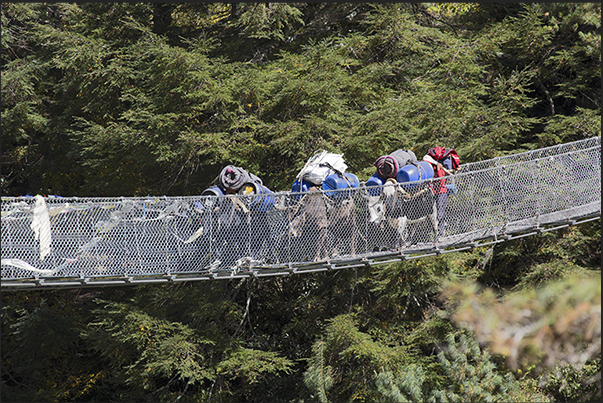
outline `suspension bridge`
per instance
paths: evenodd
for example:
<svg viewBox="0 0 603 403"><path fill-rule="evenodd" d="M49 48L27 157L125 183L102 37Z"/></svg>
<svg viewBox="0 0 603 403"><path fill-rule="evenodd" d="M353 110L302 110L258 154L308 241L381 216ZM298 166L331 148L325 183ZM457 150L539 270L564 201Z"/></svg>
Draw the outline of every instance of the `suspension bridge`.
<svg viewBox="0 0 603 403"><path fill-rule="evenodd" d="M354 190L334 190L327 196L321 191L316 191L332 210L342 200L346 200L354 219L345 223L345 232L328 224L305 228L300 234L300 199L312 193L279 192L268 194L213 196L161 196L96 198L74 197L1 197L1 285L3 290L16 290L91 287L276 276L370 266L471 249L601 219L601 136L462 165L460 170L447 180L453 181L456 192L449 195L446 210L444 235L439 235L428 218L400 221L397 217L375 218L374 208L384 190L380 186L368 187L364 181ZM427 180L406 184L407 190L431 182ZM326 251L323 256L317 249L322 247Z"/></svg>

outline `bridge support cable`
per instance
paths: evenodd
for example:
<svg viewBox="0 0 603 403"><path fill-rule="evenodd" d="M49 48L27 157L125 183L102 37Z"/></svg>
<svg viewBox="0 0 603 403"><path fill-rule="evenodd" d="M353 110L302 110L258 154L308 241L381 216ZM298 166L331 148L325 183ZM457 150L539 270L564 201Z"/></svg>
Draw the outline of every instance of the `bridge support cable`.
<svg viewBox="0 0 603 403"><path fill-rule="evenodd" d="M249 198L204 196L88 198L80 197L2 197L1 285L3 290L14 290L94 287L277 276L366 267L448 253L489 245L600 219L601 213L601 136L465 165L453 177L457 191L448 195L444 236L439 235L430 207L434 198L411 196L429 185L430 180L405 184L401 191L406 208L391 210L387 200L370 196L364 184L351 193L346 190L321 195L326 207L316 210L298 209L299 194L276 192L273 208L253 210ZM339 207L347 205L348 216L343 217Z"/></svg>

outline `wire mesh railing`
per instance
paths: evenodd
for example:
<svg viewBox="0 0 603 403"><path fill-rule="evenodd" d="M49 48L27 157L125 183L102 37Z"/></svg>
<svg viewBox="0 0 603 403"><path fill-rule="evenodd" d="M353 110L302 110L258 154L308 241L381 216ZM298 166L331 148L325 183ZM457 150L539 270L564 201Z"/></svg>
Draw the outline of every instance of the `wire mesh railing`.
<svg viewBox="0 0 603 403"><path fill-rule="evenodd" d="M1 276L3 289L13 288L109 285L161 281L180 281L284 274L377 264L466 248L599 218L601 211L601 138L597 137L469 164L446 180L451 190L446 196L445 215L438 217L444 206L431 190L441 179L367 187L363 182L358 188L332 191L312 190L303 193L281 192L266 194L211 196L84 198L78 197L2 197L2 217Z"/></svg>

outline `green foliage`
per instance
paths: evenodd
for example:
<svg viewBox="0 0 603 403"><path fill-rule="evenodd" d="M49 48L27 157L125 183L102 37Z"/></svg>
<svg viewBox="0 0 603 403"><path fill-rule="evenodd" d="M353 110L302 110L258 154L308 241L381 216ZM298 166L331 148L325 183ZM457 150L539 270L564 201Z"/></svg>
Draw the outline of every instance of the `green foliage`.
<svg viewBox="0 0 603 403"><path fill-rule="evenodd" d="M576 113L569 116L563 115L556 115L549 119L543 132L538 134L540 141L543 145L550 145L573 141L580 138L595 137L601 133L601 123L600 114L595 110L578 107L576 107Z"/></svg>
<svg viewBox="0 0 603 403"><path fill-rule="evenodd" d="M456 337L453 332L446 334L446 345L438 354L438 371L442 374L438 383L426 381L434 376L428 376L423 366L411 364L400 367L395 374L391 372L379 372L374 378L379 397L377 401L390 402L465 402L469 401L496 402L549 401L543 396L527 388L524 390L521 383L516 380L511 373L502 373L487 351L481 349L475 339L467 334L462 333Z"/></svg>
<svg viewBox="0 0 603 403"><path fill-rule="evenodd" d="M256 383L263 379L268 375L279 372L290 373L293 363L288 359L281 357L276 353L272 352L267 352L243 348L241 348L231 353L229 358L221 361L217 367L217 372L231 378L236 378L241 377L251 384Z"/></svg>
<svg viewBox="0 0 603 403"><path fill-rule="evenodd" d="M324 351L324 341L321 340L313 345L313 350L314 354L308 368L304 374L304 381L306 385L316 396L318 400L322 403L328 402L327 391L331 389L334 385L333 374L333 367L327 364L326 363Z"/></svg>
<svg viewBox="0 0 603 403"><path fill-rule="evenodd" d="M210 340L200 337L193 329L179 322L170 322L133 309L131 305L113 302L105 302L103 308L95 311L97 319L89 323L89 329L85 334L86 339L95 345L101 355L110 361L113 369L120 372L111 374L117 378L123 377L123 382L139 394L157 391L168 388L170 384L182 382L186 385L196 385L215 379L215 373L210 367L209 347L215 344Z"/></svg>
<svg viewBox="0 0 603 403"><path fill-rule="evenodd" d="M565 362L580 366L600 353L600 316L598 312L601 303L600 272L589 276L569 277L548 282L519 291L506 294L500 302L490 288L478 293L474 284L456 285L450 287L446 292L454 308L451 316L454 322L474 332L480 342L487 343L490 350L505 357L509 368L525 368L532 364L539 365L535 372L544 373L557 363Z"/></svg>
<svg viewBox="0 0 603 403"><path fill-rule="evenodd" d="M408 321L420 321L426 311L431 310L434 306L434 298L440 291L440 285L448 268L446 259L436 258L425 258L394 264L376 267L372 278L362 281L370 281L372 291L377 297L376 303L371 308L371 317L383 320L393 314Z"/></svg>
<svg viewBox="0 0 603 403"><path fill-rule="evenodd" d="M98 357L89 360L89 351L80 335L83 323L87 318L78 309L79 302L70 293L63 291L62 295L52 291L29 293L2 293L2 401L47 402L83 400L89 398L103 399L103 390L97 386L105 379L105 371L97 365Z"/></svg>
<svg viewBox="0 0 603 403"><path fill-rule="evenodd" d="M105 361L105 365L113 370L105 376L109 382L119 385L112 394L126 399L143 398L150 395L159 400L172 400L179 396L190 401L208 398L212 393L224 399L239 401L262 390L267 394L274 393L265 387L276 377L292 373L293 362L277 353L242 346L232 349L236 345L247 344L236 337L236 332L240 330L241 318L238 314L239 306L230 298L238 293L238 286L228 292L228 287L218 286L214 289L196 289L188 287L159 287L146 292L135 293L125 302L97 300L97 306L91 313L93 317L82 334L86 342ZM170 317L176 320L168 321L163 317Z"/></svg>
<svg viewBox="0 0 603 403"><path fill-rule="evenodd" d="M374 173L374 159L399 148L410 148L420 157L433 144L456 148L464 163L601 135L600 3L232 3L1 3L2 194L60 194L66 196L195 195L210 185L225 164L240 165L260 176L271 190L288 190L297 172L318 148L343 153L350 170L364 180ZM559 401L587 401L600 396L600 360L593 358L581 367L564 366L560 346L592 346L596 334L597 285L587 280L601 269L600 220L485 248L383 266L279 278L82 291L59 290L18 294L2 293L2 400L13 401L402 401L504 400L547 401L542 392ZM514 359L521 365L512 381L507 373L513 366L500 357L495 342L488 345L492 358L469 338L458 339L453 312L473 324L476 337L490 324L501 345L533 324L541 336L526 333ZM536 322L513 316L527 306ZM465 305L454 311L457 301L447 290L457 290ZM484 293L458 285L457 281L479 284ZM559 279L564 285L541 288Z"/></svg>
<svg viewBox="0 0 603 403"><path fill-rule="evenodd" d="M522 393L520 385L510 373L503 375L498 372L496 366L491 359L490 353L481 349L473 337L461 334L457 341L453 334L447 334L447 349L438 354L438 359L449 382L444 383L442 389L432 391L429 401L463 402L470 401L502 402L541 401L546 401L542 396L534 401L534 396L527 396Z"/></svg>
<svg viewBox="0 0 603 403"><path fill-rule="evenodd" d="M77 342L78 336L66 317L58 314L49 308L46 302L42 299L40 306L29 312L23 309L19 310L20 316L16 322L11 325L11 332L16 341L21 348L13 352L15 361L29 370L40 371L52 357L59 355Z"/></svg>
<svg viewBox="0 0 603 403"><path fill-rule="evenodd" d="M424 401L422 391L423 382L425 381L425 375L423 374L422 367L417 365L407 365L401 370L399 375L394 378L393 372L381 372L375 375L375 382L379 396L378 401L383 402L407 403Z"/></svg>
<svg viewBox="0 0 603 403"><path fill-rule="evenodd" d="M403 347L390 347L372 339L370 335L359 331L354 314L338 316L330 320L322 339L315 342L312 349L313 353L304 376L304 381L321 402L330 401L361 401L371 397L372 387L370 380L374 372L386 371L398 365L407 358Z"/></svg>
<svg viewBox="0 0 603 403"><path fill-rule="evenodd" d="M600 376L601 370L601 359L600 356L586 362L583 367L579 369L571 365L562 365L555 368L547 377L543 389L549 393L554 398L556 402L591 402L600 401L601 397L601 380Z"/></svg>
<svg viewBox="0 0 603 403"><path fill-rule="evenodd" d="M579 274L585 270L600 269L601 254L600 233L601 229L599 221L548 233L541 234L515 241L511 241L502 246L495 246L492 251L491 259L486 264L479 280L487 285L505 288L510 287L520 287L538 284L546 280L560 278L570 274Z"/></svg>
<svg viewBox="0 0 603 403"><path fill-rule="evenodd" d="M287 189L300 166L319 148L345 153L352 171L368 177L373 159L396 148L412 148L418 155L435 143L458 148L466 162L491 157L520 148L530 148L601 133L598 109L600 75L597 50L600 9L597 5L529 5L496 11L507 18L489 20L480 30L460 29L478 19L489 6L460 4L422 6L402 3L369 5L256 4L230 5L71 4L3 5L2 17L8 27L3 33L3 99L3 139L11 139L3 152L10 167L2 182L5 191L100 195L197 194L210 184L223 164L234 163L258 172L272 189ZM38 180L28 173L41 170L47 173ZM15 85L27 91L14 92Z"/></svg>
<svg viewBox="0 0 603 403"><path fill-rule="evenodd" d="M281 41L285 40L285 33L297 24L303 24L302 13L297 7L288 4L276 3L271 3L259 4L244 4L236 24L246 36L251 38L266 39L276 39Z"/></svg>

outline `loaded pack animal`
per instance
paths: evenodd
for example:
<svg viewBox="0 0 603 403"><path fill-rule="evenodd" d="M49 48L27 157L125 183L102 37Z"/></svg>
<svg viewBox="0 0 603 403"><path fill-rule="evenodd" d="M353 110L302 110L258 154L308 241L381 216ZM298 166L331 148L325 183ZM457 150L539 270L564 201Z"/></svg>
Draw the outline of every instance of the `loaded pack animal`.
<svg viewBox="0 0 603 403"><path fill-rule="evenodd" d="M352 197L332 200L327 196L317 186L311 186L306 194L295 204L289 209L289 219L288 236L295 242L294 252L298 252L294 258L301 260L308 257L307 252L313 253L313 260L318 261L339 255L347 245L351 255L355 255L356 251L355 244L356 218L354 212L354 201Z"/></svg>
<svg viewBox="0 0 603 403"><path fill-rule="evenodd" d="M409 158L405 161L400 161L400 157L406 154L402 149L387 157L380 157L375 163L379 174L389 176L384 184L380 195L369 195L369 203L370 221L386 234L387 239L393 239L393 248L400 248L431 240L435 243L439 238L444 236L444 221L446 204L448 192L454 193L456 189L453 182L447 185L446 175L450 175L459 169L460 160L455 150L436 147L430 149L420 162L413 158ZM405 175L411 173L407 168L408 163L420 169L419 165L433 172L424 178L435 177L440 179L417 183L399 183L398 176L405 182L410 179ZM426 227L421 223L431 223L431 230L421 232L421 228ZM398 167L391 169L386 165L395 165L392 161L397 160ZM400 169L395 177L391 172L396 172L395 169Z"/></svg>
<svg viewBox="0 0 603 403"><path fill-rule="evenodd" d="M437 241L437 234L438 224L436 198L426 183L410 188L405 187L393 178L389 178L383 186L383 190L379 196L369 197L369 203L370 221L381 230L385 239L390 241L390 247L394 249L406 247L431 238L427 233L420 231L425 227L422 223L427 223L434 234L433 241Z"/></svg>
<svg viewBox="0 0 603 403"><path fill-rule="evenodd" d="M257 209L245 203L250 197L243 197L242 189L246 189L263 185L261 179L241 168L230 165L223 169L218 178L218 185L207 189L202 195L209 195L220 196L215 200L210 199L206 202L212 202L211 206L205 206L202 225L210 231L212 248L213 262L210 266L228 266L244 260L249 262L265 260L271 252L271 239L266 211Z"/></svg>
<svg viewBox="0 0 603 403"><path fill-rule="evenodd" d="M296 193L289 198L291 202L288 207L288 225L285 237L288 243L292 245L288 248L290 259L295 261L312 260L317 261L348 252L354 256L356 252L355 238L356 228L356 219L354 211L353 189L358 188L358 179L354 174L345 172L347 167L342 154L330 153L324 150L318 150L306 163L298 174L291 190Z"/></svg>
<svg viewBox="0 0 603 403"><path fill-rule="evenodd" d="M379 157L374 163L377 172L365 183L371 188L368 192L369 227L370 231L369 235L376 249L395 249L418 242L424 238L419 231L420 223L429 220L437 230L437 213L435 199L425 183L413 184L402 184L398 182L398 175L403 175L399 178L403 181L416 180L420 178L419 172L423 172L426 178L427 172L420 166L415 154L410 150L399 149L391 154ZM413 178L409 176L411 172L419 176ZM375 189L375 185L382 186ZM406 170L408 166L412 171Z"/></svg>

